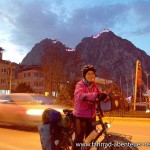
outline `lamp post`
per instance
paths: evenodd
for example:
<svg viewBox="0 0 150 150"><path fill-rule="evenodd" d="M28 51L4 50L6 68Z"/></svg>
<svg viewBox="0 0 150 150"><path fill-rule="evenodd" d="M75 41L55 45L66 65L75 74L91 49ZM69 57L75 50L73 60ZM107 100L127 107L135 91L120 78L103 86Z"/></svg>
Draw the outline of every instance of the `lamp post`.
<svg viewBox="0 0 150 150"><path fill-rule="evenodd" d="M120 76L120 87L121 95L123 93L122 90L122 78Z"/></svg>
<svg viewBox="0 0 150 150"><path fill-rule="evenodd" d="M133 92L132 92L134 96L134 75L135 77L134 73L131 74L132 82L132 88Z"/></svg>
<svg viewBox="0 0 150 150"><path fill-rule="evenodd" d="M126 89L127 93L126 97L128 97L128 83L127 74L126 77Z"/></svg>
<svg viewBox="0 0 150 150"><path fill-rule="evenodd" d="M146 73L147 81L147 91L149 87L148 86L148 77L150 74L148 73Z"/></svg>

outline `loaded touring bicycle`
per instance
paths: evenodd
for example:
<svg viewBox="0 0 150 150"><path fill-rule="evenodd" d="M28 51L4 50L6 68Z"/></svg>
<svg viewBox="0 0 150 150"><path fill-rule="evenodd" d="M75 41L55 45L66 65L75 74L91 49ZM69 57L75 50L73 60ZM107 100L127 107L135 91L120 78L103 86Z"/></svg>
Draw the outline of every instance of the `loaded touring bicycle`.
<svg viewBox="0 0 150 150"><path fill-rule="evenodd" d="M97 120L92 124L96 126L96 130L93 130L90 134L84 141L84 143L77 143L76 147L81 147L82 150L119 150L138 150L138 146L131 142L131 136L116 133L112 133L108 132L109 127L110 129L110 124L106 122L103 121L102 114L101 115L102 110L105 111L111 111L120 107L120 103L121 103L119 99L114 99L111 95L106 95L110 97L104 103L103 99L104 101L106 94L101 94L98 102L94 103L96 106L97 116ZM63 110L64 114L63 116L60 112L50 108L44 111L43 114L42 118L43 122L42 123L38 125L38 130L39 130L42 148L42 150L71 150L71 148L73 144L74 135L73 118L72 110L66 109Z"/></svg>

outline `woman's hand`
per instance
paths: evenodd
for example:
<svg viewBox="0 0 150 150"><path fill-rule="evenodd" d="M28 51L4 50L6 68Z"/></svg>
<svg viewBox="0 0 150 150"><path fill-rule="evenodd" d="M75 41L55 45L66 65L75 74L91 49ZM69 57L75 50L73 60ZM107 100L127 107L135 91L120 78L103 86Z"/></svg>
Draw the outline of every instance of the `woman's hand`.
<svg viewBox="0 0 150 150"><path fill-rule="evenodd" d="M98 101L107 101L108 95L105 93L102 93L98 94L97 99L98 97Z"/></svg>

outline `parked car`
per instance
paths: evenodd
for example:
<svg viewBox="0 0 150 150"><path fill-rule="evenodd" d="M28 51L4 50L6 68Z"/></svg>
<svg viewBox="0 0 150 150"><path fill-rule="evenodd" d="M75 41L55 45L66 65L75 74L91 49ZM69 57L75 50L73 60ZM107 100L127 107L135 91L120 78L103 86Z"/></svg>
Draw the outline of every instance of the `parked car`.
<svg viewBox="0 0 150 150"><path fill-rule="evenodd" d="M30 126L34 126L41 122L42 120L41 116L43 112L46 108L52 108L62 112L62 108L63 109L67 107L53 104L53 100L48 97L42 95L36 94L27 94L13 93L15 94L3 95L0 94L0 123L10 124L17 125Z"/></svg>

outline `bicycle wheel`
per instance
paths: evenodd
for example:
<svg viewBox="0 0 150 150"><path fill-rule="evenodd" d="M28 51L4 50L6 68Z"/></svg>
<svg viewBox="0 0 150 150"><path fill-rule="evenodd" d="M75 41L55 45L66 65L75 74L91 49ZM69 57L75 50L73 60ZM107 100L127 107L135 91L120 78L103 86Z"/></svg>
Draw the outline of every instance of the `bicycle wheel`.
<svg viewBox="0 0 150 150"><path fill-rule="evenodd" d="M104 139L99 143L97 150L138 150L137 145L134 143L133 143L129 140L124 137L119 136L115 135L111 135L106 139L108 140Z"/></svg>

